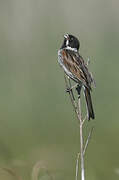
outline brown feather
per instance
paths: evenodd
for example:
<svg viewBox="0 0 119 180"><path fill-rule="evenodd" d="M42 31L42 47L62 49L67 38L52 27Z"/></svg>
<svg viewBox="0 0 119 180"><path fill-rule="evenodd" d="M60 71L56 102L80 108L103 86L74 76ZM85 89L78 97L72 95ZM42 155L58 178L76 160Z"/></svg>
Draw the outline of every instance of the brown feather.
<svg viewBox="0 0 119 180"><path fill-rule="evenodd" d="M63 49L62 52L62 59L65 66L75 77L76 79L84 84L84 86L89 87L87 88L91 89L91 77L90 73L89 73L85 63L84 62L83 58L78 54L78 51L77 53L70 50ZM67 52L68 50L68 54Z"/></svg>
<svg viewBox="0 0 119 180"><path fill-rule="evenodd" d="M60 58L60 63L64 70L67 75L76 82L80 85L82 86L83 84L84 88L84 91L88 113L88 118L90 121L90 118L94 119L94 114L92 102L90 93L91 89L91 84L93 81L93 80L92 76L88 70L87 66L84 60L77 51L73 51L68 49L62 49L59 56ZM80 96L80 93L79 94Z"/></svg>

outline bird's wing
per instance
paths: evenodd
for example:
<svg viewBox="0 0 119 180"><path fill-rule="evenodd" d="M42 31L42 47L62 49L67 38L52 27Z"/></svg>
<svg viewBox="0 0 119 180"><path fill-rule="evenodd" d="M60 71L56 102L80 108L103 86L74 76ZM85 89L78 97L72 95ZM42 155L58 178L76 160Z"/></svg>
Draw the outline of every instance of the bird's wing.
<svg viewBox="0 0 119 180"><path fill-rule="evenodd" d="M85 62L82 56L79 55L79 53L76 54L77 60L79 63L79 65L81 69L82 70L84 75L86 79L87 85L88 83L88 87L89 85L91 89L91 83L94 83L94 80L92 75L88 70L87 64Z"/></svg>
<svg viewBox="0 0 119 180"><path fill-rule="evenodd" d="M91 88L91 84L92 80L91 75L89 72L87 67L82 57L80 56L78 52L74 52L74 51L63 49L62 52L62 59L63 63L68 70L68 71L72 73L75 78L76 79L83 83L83 85L89 88L90 90Z"/></svg>

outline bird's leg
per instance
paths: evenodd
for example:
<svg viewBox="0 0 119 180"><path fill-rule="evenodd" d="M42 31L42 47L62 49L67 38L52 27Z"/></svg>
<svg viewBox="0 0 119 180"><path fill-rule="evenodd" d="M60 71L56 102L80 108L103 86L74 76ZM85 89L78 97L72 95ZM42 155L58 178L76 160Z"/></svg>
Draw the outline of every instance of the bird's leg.
<svg viewBox="0 0 119 180"><path fill-rule="evenodd" d="M66 89L66 92L70 92L73 88L77 87L78 84L76 82L76 84Z"/></svg>
<svg viewBox="0 0 119 180"><path fill-rule="evenodd" d="M73 92L73 88L77 86L77 84L73 86L72 86L70 78L68 76L69 85L66 92L68 92L70 95L70 92L74 101L75 101L74 93Z"/></svg>
<svg viewBox="0 0 119 180"><path fill-rule="evenodd" d="M78 84L76 88L76 90L78 94L78 98L80 98L81 91L82 85L80 85Z"/></svg>
<svg viewBox="0 0 119 180"><path fill-rule="evenodd" d="M66 89L66 93L67 92L70 94L71 93L73 99L75 102L75 98L73 93L72 86L70 89L70 87Z"/></svg>
<svg viewBox="0 0 119 180"><path fill-rule="evenodd" d="M67 76L69 83L69 87L67 87L66 92L71 92L73 89L74 88L79 84L77 82L76 84L72 86L71 83L71 81L69 77Z"/></svg>

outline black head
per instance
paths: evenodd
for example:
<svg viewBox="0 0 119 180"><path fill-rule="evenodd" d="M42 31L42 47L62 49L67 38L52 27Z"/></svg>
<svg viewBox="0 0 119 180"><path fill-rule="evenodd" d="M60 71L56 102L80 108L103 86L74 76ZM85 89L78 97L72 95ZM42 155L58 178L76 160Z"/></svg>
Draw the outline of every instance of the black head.
<svg viewBox="0 0 119 180"><path fill-rule="evenodd" d="M80 45L79 41L76 37L72 35L67 34L65 35L64 36L64 41L61 48L67 48L65 47L76 48L74 49L79 50Z"/></svg>

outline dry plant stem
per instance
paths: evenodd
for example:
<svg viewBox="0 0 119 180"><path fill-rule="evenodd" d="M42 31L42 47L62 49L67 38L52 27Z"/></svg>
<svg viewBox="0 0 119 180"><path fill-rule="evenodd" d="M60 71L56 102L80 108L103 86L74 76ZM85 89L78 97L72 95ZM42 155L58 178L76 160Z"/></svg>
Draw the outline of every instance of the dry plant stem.
<svg viewBox="0 0 119 180"><path fill-rule="evenodd" d="M14 179L19 180L23 180L21 176L17 175L16 172L13 172L15 171L9 168L0 168L0 172L1 170L6 172L14 178Z"/></svg>
<svg viewBox="0 0 119 180"><path fill-rule="evenodd" d="M77 107L75 102L73 93L72 88L70 91L71 85L72 84L68 85L70 84L68 83L66 75L64 74L65 83L66 85L66 89L69 89L69 94L72 105L74 110L77 116ZM70 81L70 80L69 79L69 81Z"/></svg>
<svg viewBox="0 0 119 180"><path fill-rule="evenodd" d="M80 161L81 175L81 180L85 180L85 176L84 161L84 156L89 143L89 141L91 137L93 129L93 128L91 129L87 138L86 141L85 145L84 146L83 137L83 127L84 123L87 118L87 117L86 115L84 119L83 120L81 113L81 107L80 96L78 99L78 103L77 105L75 101L75 97L73 91L73 90L70 79L69 80L69 77L67 81L67 77L64 73L65 85L66 83L66 88L68 91L71 102L76 115L79 123L80 129L80 153L78 153L76 163L76 171L75 180L78 180L79 163L79 159L80 157ZM77 86L72 86L75 87Z"/></svg>
<svg viewBox="0 0 119 180"><path fill-rule="evenodd" d="M66 75L64 75L65 82L67 90L68 88L69 90L69 95L74 109L78 120L80 125L80 155L81 171L81 180L85 180L84 167L84 161L83 146L83 122L84 122L81 117L81 110L80 97L78 100L78 109L75 102L75 100L74 95L72 90L71 87L71 83L69 78L68 80L70 81L67 81ZM78 176L78 166L79 158L79 154L78 154L76 166L76 180L77 180Z"/></svg>
<svg viewBox="0 0 119 180"><path fill-rule="evenodd" d="M91 138L91 137L94 127L92 127L87 138L84 148L83 153L84 156L85 154L85 153L89 143L89 141Z"/></svg>
<svg viewBox="0 0 119 180"><path fill-rule="evenodd" d="M42 174L43 169L44 171L44 175L46 175L50 178L47 179L53 180L54 179L52 175L52 173L51 175L47 168L44 164L43 162L39 161L37 162L36 163L33 168L32 171L32 176L31 180L38 180L39 178L40 172Z"/></svg>
<svg viewBox="0 0 119 180"><path fill-rule="evenodd" d="M76 167L76 174L75 178L76 176L75 180L78 180L78 175L79 165L79 161L80 153L77 154Z"/></svg>
<svg viewBox="0 0 119 180"><path fill-rule="evenodd" d="M78 103L79 113L78 114L80 125L80 159L81 173L81 180L85 180L85 176L84 165L84 160L83 145L83 121L81 115L81 106L80 99L79 97Z"/></svg>

